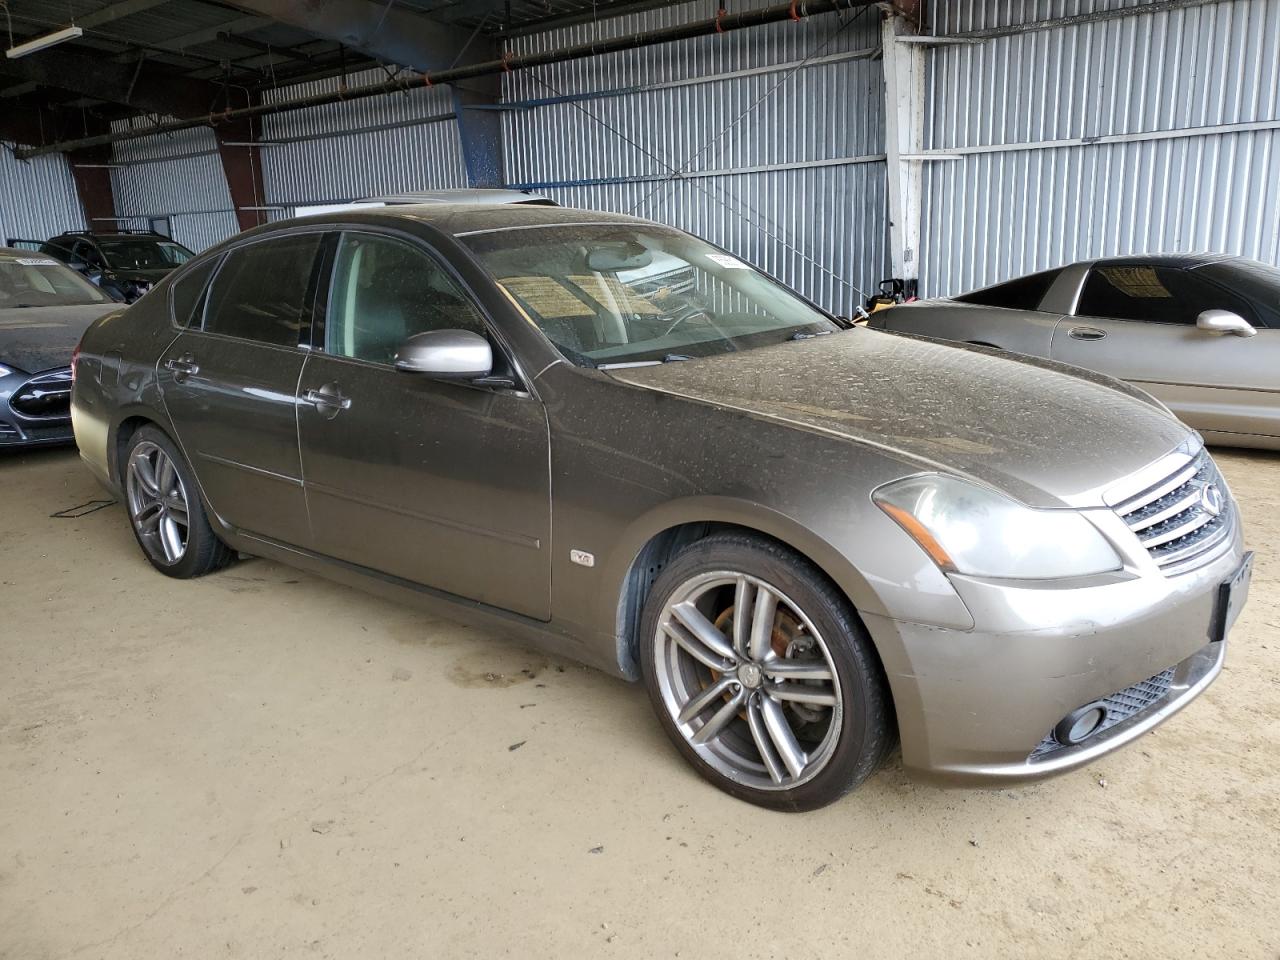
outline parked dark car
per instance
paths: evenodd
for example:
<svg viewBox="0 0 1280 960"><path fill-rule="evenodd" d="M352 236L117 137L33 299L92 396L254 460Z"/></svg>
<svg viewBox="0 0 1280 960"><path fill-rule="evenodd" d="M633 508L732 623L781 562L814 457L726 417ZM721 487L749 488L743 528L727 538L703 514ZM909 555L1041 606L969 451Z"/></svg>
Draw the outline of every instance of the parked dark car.
<svg viewBox="0 0 1280 960"><path fill-rule="evenodd" d="M56 257L101 287L117 300L132 303L146 293L155 283L195 255L188 248L159 234L132 232L103 233L71 232L50 239L41 245L40 252Z"/></svg>
<svg viewBox="0 0 1280 960"><path fill-rule="evenodd" d="M79 339L90 323L119 306L101 291L52 258L23 250L0 247L0 449L69 442L73 439L70 418L71 358Z"/></svg>
<svg viewBox="0 0 1280 960"><path fill-rule="evenodd" d="M165 575L188 578L219 569L241 550L472 618L645 685L663 729L700 774L737 797L783 810L810 809L832 801L873 772L900 734L906 768L952 781L1011 782L1073 769L1142 734L1195 698L1221 670L1228 631L1248 592L1250 565L1235 503L1198 437L1138 390L1079 369L850 328L734 256L678 230L634 218L557 207L435 205L352 211L259 227L199 256L124 315L110 315L86 332L78 362L72 407L81 455L122 500L142 552ZM692 276L687 287L651 283L657 272Z"/></svg>

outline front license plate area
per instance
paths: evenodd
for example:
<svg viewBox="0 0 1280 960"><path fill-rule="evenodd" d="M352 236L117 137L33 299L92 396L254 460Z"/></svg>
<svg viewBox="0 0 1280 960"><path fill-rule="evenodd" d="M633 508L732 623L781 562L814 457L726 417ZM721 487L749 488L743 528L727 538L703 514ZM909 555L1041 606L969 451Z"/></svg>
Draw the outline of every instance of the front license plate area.
<svg viewBox="0 0 1280 960"><path fill-rule="evenodd" d="M1245 554L1241 564L1230 578L1220 585L1213 618L1210 628L1209 636L1210 642L1222 642L1241 611L1247 598L1252 572L1254 555L1251 551Z"/></svg>

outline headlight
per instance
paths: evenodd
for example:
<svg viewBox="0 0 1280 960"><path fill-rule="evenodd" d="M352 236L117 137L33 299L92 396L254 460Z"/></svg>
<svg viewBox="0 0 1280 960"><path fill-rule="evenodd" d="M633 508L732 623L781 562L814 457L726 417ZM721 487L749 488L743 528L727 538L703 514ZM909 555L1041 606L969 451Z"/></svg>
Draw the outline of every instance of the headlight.
<svg viewBox="0 0 1280 960"><path fill-rule="evenodd" d="M986 488L952 477L932 473L888 484L875 491L872 499L924 549L941 569L966 574L996 578L1047 579L1090 575L1120 569L1123 561L1096 528L1076 512L1068 509L1046 510L1029 508Z"/></svg>
<svg viewBox="0 0 1280 960"><path fill-rule="evenodd" d="M0 378L6 377L10 375L14 372L13 369L6 366L0 363Z"/></svg>

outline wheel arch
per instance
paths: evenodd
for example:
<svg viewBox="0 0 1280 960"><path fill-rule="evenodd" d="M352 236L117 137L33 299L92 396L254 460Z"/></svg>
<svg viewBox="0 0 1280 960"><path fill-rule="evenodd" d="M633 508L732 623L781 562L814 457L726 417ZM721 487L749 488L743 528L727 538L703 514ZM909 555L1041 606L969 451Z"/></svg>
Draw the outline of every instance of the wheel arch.
<svg viewBox="0 0 1280 960"><path fill-rule="evenodd" d="M615 583L613 617L619 672L631 679L638 677L639 622L643 606L656 579L673 556L689 544L719 533L740 532L778 543L813 565L859 612L865 605L876 606L870 585L858 570L829 543L790 517L760 505L726 498L698 498L694 501L666 505L630 527L614 556L611 582Z"/></svg>
<svg viewBox="0 0 1280 960"><path fill-rule="evenodd" d="M108 468L110 477L113 483L123 485L123 470L129 444L138 430L146 426L155 426L176 442L170 427L151 410L144 408L125 409L112 428L108 446Z"/></svg>

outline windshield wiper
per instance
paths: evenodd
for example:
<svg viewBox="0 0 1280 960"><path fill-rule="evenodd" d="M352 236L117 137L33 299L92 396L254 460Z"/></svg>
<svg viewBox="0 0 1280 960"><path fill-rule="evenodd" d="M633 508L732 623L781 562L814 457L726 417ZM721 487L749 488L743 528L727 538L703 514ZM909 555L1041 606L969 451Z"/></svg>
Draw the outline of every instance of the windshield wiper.
<svg viewBox="0 0 1280 960"><path fill-rule="evenodd" d="M788 337L786 342L804 340L814 338L821 336L829 335L832 331L807 332L803 331L798 331Z"/></svg>
<svg viewBox="0 0 1280 960"><path fill-rule="evenodd" d="M671 353L666 355L662 358L662 362L665 363L685 361L693 359L691 356L687 355Z"/></svg>

